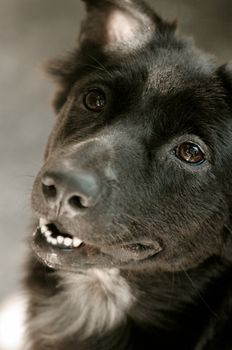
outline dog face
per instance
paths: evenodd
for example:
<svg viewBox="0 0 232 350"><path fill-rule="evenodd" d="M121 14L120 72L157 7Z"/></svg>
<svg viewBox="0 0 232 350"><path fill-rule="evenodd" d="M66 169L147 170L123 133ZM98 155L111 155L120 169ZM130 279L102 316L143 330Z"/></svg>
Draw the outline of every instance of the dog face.
<svg viewBox="0 0 232 350"><path fill-rule="evenodd" d="M175 25L164 22L156 14L140 1L86 1L88 15L82 26L78 49L65 61L56 61L49 69L61 85L54 102L57 113L57 120L48 143L44 164L35 181L32 197L33 209L40 222L33 240L33 247L37 255L49 266L63 270L73 271L94 266L139 269L144 267L169 271L192 268L213 255L226 256L226 249L229 245L228 227L230 223L232 176L232 123L230 91L231 87L229 66L219 67L212 58L195 49L190 41L178 38L175 33Z"/></svg>

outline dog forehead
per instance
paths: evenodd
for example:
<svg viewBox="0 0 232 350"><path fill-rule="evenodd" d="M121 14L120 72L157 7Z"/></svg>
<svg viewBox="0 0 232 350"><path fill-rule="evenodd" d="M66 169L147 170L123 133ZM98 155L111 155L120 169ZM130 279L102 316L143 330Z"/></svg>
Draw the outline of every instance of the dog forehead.
<svg viewBox="0 0 232 350"><path fill-rule="evenodd" d="M149 91L151 89L160 95L164 95L178 92L184 89L188 86L193 86L194 83L199 84L202 79L205 83L207 79L212 76L215 70L215 65L211 57L201 53L199 55L194 50L188 49L177 51L179 50L172 50L162 49L153 55L153 60L150 60L149 65L147 65L147 77L146 86Z"/></svg>
<svg viewBox="0 0 232 350"><path fill-rule="evenodd" d="M179 90L183 89L184 83L185 82L184 75L179 71L181 70L176 70L175 67L171 66L162 68L156 66L156 67L151 68L149 72L147 82L146 81L147 90L152 90L160 95L166 95L170 93L175 91L176 92Z"/></svg>

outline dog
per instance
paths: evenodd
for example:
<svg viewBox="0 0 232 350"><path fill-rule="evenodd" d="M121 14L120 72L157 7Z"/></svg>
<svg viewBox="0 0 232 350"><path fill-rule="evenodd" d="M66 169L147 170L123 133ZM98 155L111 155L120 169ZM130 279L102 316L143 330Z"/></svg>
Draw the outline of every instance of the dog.
<svg viewBox="0 0 232 350"><path fill-rule="evenodd" d="M30 242L32 248L28 262L25 283L29 297L27 314L28 344L30 350L133 350L137 349L222 350L232 349L231 314L232 306L232 239L231 220L232 196L232 67L229 63L222 65L213 57L196 48L192 40L181 36L176 31L177 23L165 21L141 0L84 0L86 7L86 17L82 23L77 47L68 57L51 61L47 70L58 86L53 103L57 118L46 147L44 163L35 180L32 193L32 206L34 215L33 236Z"/></svg>

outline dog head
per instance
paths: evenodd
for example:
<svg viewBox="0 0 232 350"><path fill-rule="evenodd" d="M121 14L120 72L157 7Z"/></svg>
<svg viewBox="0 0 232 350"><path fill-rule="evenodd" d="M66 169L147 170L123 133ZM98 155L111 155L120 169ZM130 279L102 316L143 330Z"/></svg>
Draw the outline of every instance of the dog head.
<svg viewBox="0 0 232 350"><path fill-rule="evenodd" d="M77 48L67 59L54 61L48 70L60 85L54 101L57 119L49 140L45 156L45 162L34 183L32 202L35 214L40 222L33 240L33 247L40 258L52 267L69 271L92 266L109 266L138 269L145 266L170 271L194 267L215 254L229 259L232 174L232 115L231 111L232 71L228 64L220 68L213 58L196 49L190 40L180 38L175 31L176 24L165 22L141 1L133 0L85 0L88 15L82 25Z"/></svg>

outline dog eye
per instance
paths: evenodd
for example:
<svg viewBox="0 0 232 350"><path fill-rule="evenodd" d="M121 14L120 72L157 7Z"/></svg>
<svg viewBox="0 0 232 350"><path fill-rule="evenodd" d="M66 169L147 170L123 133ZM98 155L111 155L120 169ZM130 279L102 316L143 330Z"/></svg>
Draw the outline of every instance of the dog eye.
<svg viewBox="0 0 232 350"><path fill-rule="evenodd" d="M176 155L180 160L194 165L198 165L204 162L205 160L205 155L199 146L193 143L189 142L185 142L183 143L177 147L176 151Z"/></svg>
<svg viewBox="0 0 232 350"><path fill-rule="evenodd" d="M105 94L102 90L98 89L92 89L84 96L83 101L84 104L87 109L94 112L101 112L104 108L106 104L106 98Z"/></svg>

